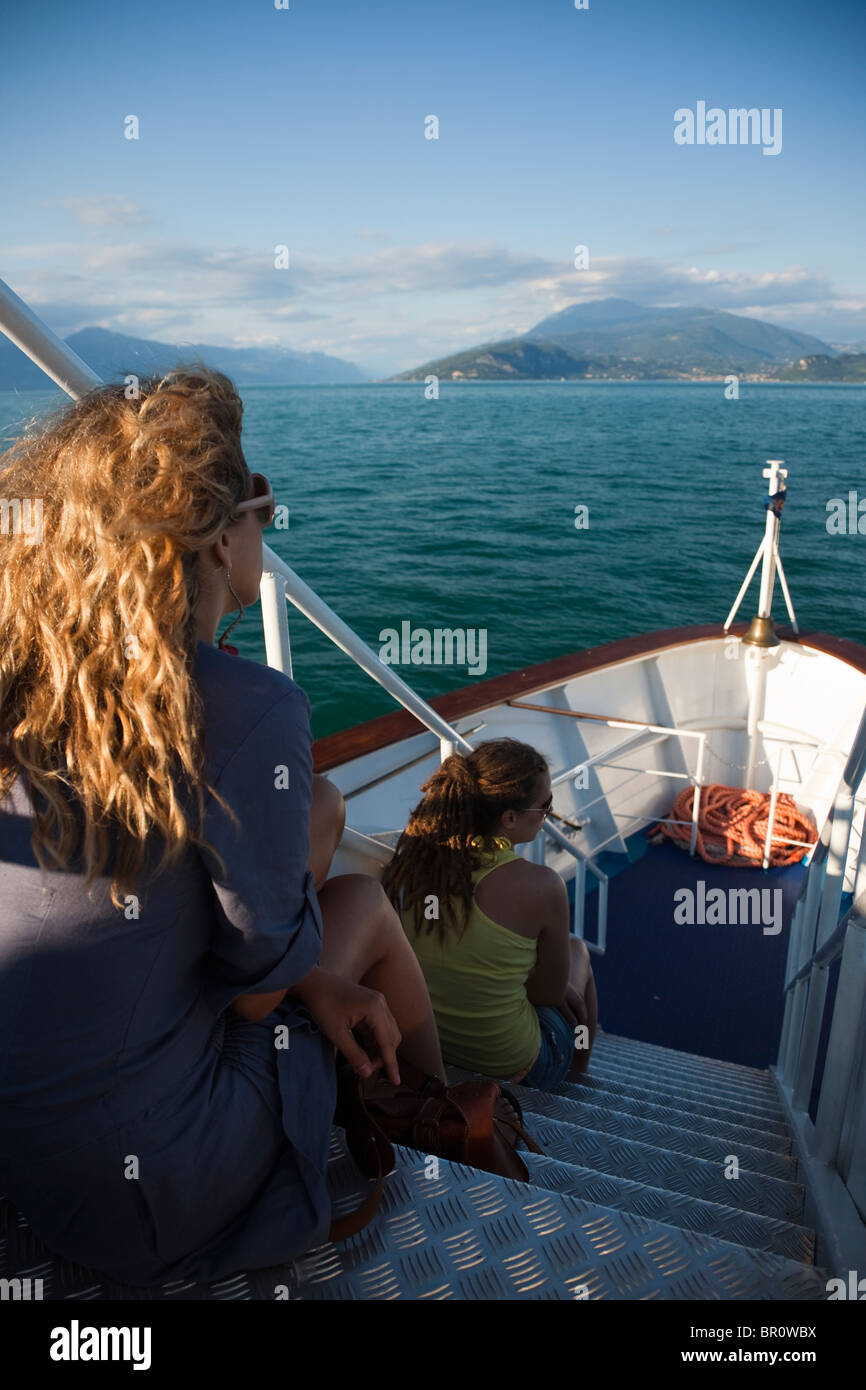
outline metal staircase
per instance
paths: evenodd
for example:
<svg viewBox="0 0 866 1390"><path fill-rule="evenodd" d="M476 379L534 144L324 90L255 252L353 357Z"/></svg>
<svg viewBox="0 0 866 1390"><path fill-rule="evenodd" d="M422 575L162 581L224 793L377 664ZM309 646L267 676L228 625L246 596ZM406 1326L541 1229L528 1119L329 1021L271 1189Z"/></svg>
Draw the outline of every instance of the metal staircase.
<svg viewBox="0 0 866 1390"><path fill-rule="evenodd" d="M218 1284L168 1284L152 1291L121 1286L50 1255L7 1201L0 1203L0 1277L43 1279L43 1297L55 1299L468 1300L646 1300L825 1300L829 1273L814 1266L816 1234L803 1223L804 1199L788 1129L769 1073L601 1033L596 1037L588 1077L549 1093L515 1085L529 1129L546 1156L527 1154L528 1184L398 1148L396 1169L385 1180L382 1207L372 1224L350 1241L322 1246L281 1267L245 1272ZM368 1187L334 1129L330 1177L336 1216L356 1208ZM468 1074L450 1067L449 1080L461 1080Z"/></svg>
<svg viewBox="0 0 866 1390"><path fill-rule="evenodd" d="M775 1087L768 1073L599 1033L586 1079L549 1093L515 1085L530 1130L547 1156L526 1155L529 1185L440 1161L437 1178L427 1157L402 1149L375 1228L340 1246L327 1246L295 1262L292 1295L304 1299L386 1298L541 1299L827 1299L827 1272L814 1267L815 1233L802 1223L805 1195ZM357 1204L360 1189L339 1140L335 1143L334 1174L339 1213ZM449 1067L450 1081L469 1074Z"/></svg>

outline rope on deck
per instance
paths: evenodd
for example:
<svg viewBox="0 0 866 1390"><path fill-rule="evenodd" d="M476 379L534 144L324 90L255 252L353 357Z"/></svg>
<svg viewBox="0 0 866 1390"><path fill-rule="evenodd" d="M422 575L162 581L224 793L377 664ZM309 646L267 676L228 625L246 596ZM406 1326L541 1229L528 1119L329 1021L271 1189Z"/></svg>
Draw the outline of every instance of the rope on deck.
<svg viewBox="0 0 866 1390"><path fill-rule="evenodd" d="M742 788L734 788L716 783L701 788L696 849L703 860L720 865L762 865L771 803L770 794ZM769 856L770 867L783 867L799 862L806 852L802 844L793 845L777 842L788 838L812 845L817 841L817 829L809 816L800 810L789 794L779 793L776 800L773 836ZM671 824L666 818L648 830L650 838L661 835L686 848L690 846L695 786L690 786L679 794L670 813L670 818L687 824Z"/></svg>

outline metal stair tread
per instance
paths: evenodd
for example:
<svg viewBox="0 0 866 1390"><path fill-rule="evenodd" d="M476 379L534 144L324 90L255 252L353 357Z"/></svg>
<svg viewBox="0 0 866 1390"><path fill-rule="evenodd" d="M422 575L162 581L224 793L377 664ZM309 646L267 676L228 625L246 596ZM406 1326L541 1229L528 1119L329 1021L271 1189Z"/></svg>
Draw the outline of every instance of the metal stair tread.
<svg viewBox="0 0 866 1390"><path fill-rule="evenodd" d="M724 1072L714 1070L712 1065L699 1068L681 1066L675 1062L659 1061L656 1057L635 1052L616 1053L603 1047L593 1047L592 1058L609 1066L631 1070L645 1070L655 1076L676 1079L685 1084L695 1084L705 1087L709 1086L731 1097L747 1099L751 1098L759 1103L768 1099L772 1102L776 1099L772 1081L768 1073L765 1087L757 1087L750 1082L742 1082Z"/></svg>
<svg viewBox="0 0 866 1390"><path fill-rule="evenodd" d="M635 1140L535 1115L525 1126L546 1155L605 1173L616 1173L630 1180L694 1196L720 1204L800 1223L804 1208L804 1188L797 1182L741 1169L738 1178L725 1179L722 1164Z"/></svg>
<svg viewBox="0 0 866 1390"><path fill-rule="evenodd" d="M609 1045L620 1050L636 1049L642 1053L650 1053L659 1054L660 1059L669 1058L684 1065L691 1063L699 1067L706 1065L731 1073L733 1079L751 1080L760 1085L768 1084L769 1079L765 1070L741 1064L666 1047L663 1045L606 1032L599 1027L595 1039L595 1044Z"/></svg>
<svg viewBox="0 0 866 1390"><path fill-rule="evenodd" d="M612 1076L598 1075L593 1071L579 1078L564 1083L552 1093L582 1099L588 1095L598 1095L600 1103L610 1102L613 1107L618 1097L639 1102L656 1103L686 1116L693 1115L697 1118L724 1119L730 1117L730 1108L673 1092L657 1091L650 1088L617 1081ZM753 1127L759 1132L769 1132L790 1140L790 1129L783 1118L777 1119L750 1110L741 1112L741 1117L748 1121L748 1127Z"/></svg>
<svg viewBox="0 0 866 1390"><path fill-rule="evenodd" d="M627 1067L600 1056L593 1050L590 1062L591 1074L637 1085L645 1086L701 1098L713 1099L730 1107L734 1106L758 1115L764 1114L778 1121L784 1118L784 1113L780 1104L773 1094L768 1094L766 1100L730 1092L725 1088L715 1084L711 1078L704 1078L703 1082L669 1073L661 1073L641 1066L637 1062Z"/></svg>
<svg viewBox="0 0 866 1390"><path fill-rule="evenodd" d="M732 1153L737 1157L740 1172L746 1171L787 1181L797 1181L797 1159L792 1155L756 1148L739 1141L727 1142L724 1137L710 1136L634 1116L621 1111L611 1111L602 1106L586 1106L582 1115L574 1118L552 1112L575 1103L531 1088L512 1087L526 1113L568 1124L573 1124L618 1138L631 1139L686 1156L717 1164L721 1167Z"/></svg>
<svg viewBox="0 0 866 1390"><path fill-rule="evenodd" d="M636 1141L722 1166L730 1154L736 1153L740 1170L796 1182L797 1161L794 1156L748 1145L741 1140L729 1140L723 1135L707 1135L697 1131L664 1124L650 1117L638 1117L621 1110L613 1110L601 1105L593 1105L520 1084L509 1084L508 1089L518 1100L525 1113L615 1137Z"/></svg>
<svg viewBox="0 0 866 1390"><path fill-rule="evenodd" d="M716 1059L700 1057L694 1054L677 1054L668 1049L629 1042L624 1044L615 1043L607 1036L596 1035L593 1046L593 1053L624 1065L649 1065L657 1072L669 1071L674 1074L695 1079L712 1077L714 1082L737 1094L753 1094L757 1097L774 1093L773 1083L767 1071L761 1071Z"/></svg>
<svg viewBox="0 0 866 1390"><path fill-rule="evenodd" d="M751 1249L774 1253L808 1264L814 1263L815 1231L801 1223L768 1216L624 1178L521 1149L533 1185L549 1187L598 1204L632 1212L653 1220L724 1239Z"/></svg>
<svg viewBox="0 0 866 1390"><path fill-rule="evenodd" d="M322 1246L275 1267L244 1271L211 1285L179 1281L151 1289L123 1286L47 1252L21 1215L4 1202L3 1277L39 1270L45 1277L47 1299L209 1299L226 1300L418 1298L573 1300L577 1292L593 1299L825 1299L827 1272L795 1260L529 1183L507 1179L440 1159L432 1176L427 1155L397 1147L395 1170L384 1179L382 1208L370 1225L349 1241ZM328 1179L336 1215L355 1209L370 1187L347 1153L343 1132L333 1129Z"/></svg>
<svg viewBox="0 0 866 1390"><path fill-rule="evenodd" d="M826 1299L826 1271L800 1262L541 1187L440 1160L436 1177L424 1177L430 1159L417 1151L397 1147L395 1169L385 1180L377 1236L364 1232L349 1242L321 1247L296 1260L291 1296L299 1299L392 1298L497 1300L504 1299L573 1300L583 1287L589 1299ZM351 1210L364 1190L343 1168L343 1198L335 1210Z"/></svg>
<svg viewBox="0 0 866 1390"><path fill-rule="evenodd" d="M544 1114L567 1121L573 1116L575 1123L581 1123L581 1114L596 1110L661 1124L668 1128L688 1132L704 1138L738 1142L753 1150L760 1150L788 1158L792 1156L793 1142L789 1132L769 1133L758 1125L742 1125L731 1119L729 1111L724 1120L716 1120L652 1102L619 1095L603 1096L588 1090L582 1095L562 1094L560 1090L539 1092L516 1083L508 1083L508 1089L518 1095L524 1110L537 1111L540 1105ZM449 1066L447 1076L457 1081L469 1078L471 1074Z"/></svg>

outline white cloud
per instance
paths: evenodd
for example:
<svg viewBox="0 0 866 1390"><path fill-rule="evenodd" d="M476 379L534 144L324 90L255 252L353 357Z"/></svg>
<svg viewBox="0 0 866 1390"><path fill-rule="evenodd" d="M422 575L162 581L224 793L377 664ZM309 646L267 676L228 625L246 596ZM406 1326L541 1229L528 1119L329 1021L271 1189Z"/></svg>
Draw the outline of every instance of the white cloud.
<svg viewBox="0 0 866 1390"><path fill-rule="evenodd" d="M85 226L99 228L111 226L138 226L150 223L153 219L146 209L125 195L108 193L72 196L55 200Z"/></svg>
<svg viewBox="0 0 866 1390"><path fill-rule="evenodd" d="M109 245L68 241L6 248L4 256L12 286L62 335L92 324L131 334L216 343L270 341L301 350L319 350L367 364L378 376L401 370L475 344L524 334L538 321L577 301L614 296L649 305L708 307L780 321L824 337L862 335L863 302L849 292L837 293L826 275L797 264L773 271L735 270L677 261L670 257L594 257L587 270L576 271L567 257L561 261L488 242L430 242L413 247L375 246L331 262L292 247L290 269L275 270L272 245L201 247L187 242L131 239Z"/></svg>

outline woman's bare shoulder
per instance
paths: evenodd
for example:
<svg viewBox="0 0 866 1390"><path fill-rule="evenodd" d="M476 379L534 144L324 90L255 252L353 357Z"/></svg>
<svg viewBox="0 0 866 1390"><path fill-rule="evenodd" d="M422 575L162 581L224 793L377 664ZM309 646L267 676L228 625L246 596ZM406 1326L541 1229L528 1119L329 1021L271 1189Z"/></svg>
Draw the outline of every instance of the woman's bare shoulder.
<svg viewBox="0 0 866 1390"><path fill-rule="evenodd" d="M482 881L492 885L494 882L509 886L509 891L525 891L533 897L543 896L555 893L564 886L561 879L554 869L520 857L498 866Z"/></svg>
<svg viewBox="0 0 866 1390"><path fill-rule="evenodd" d="M479 908L493 920L525 936L536 937L543 926L541 913L553 906L564 891L564 886L558 874L550 868L519 858L498 866L483 879L476 889L475 898Z"/></svg>

